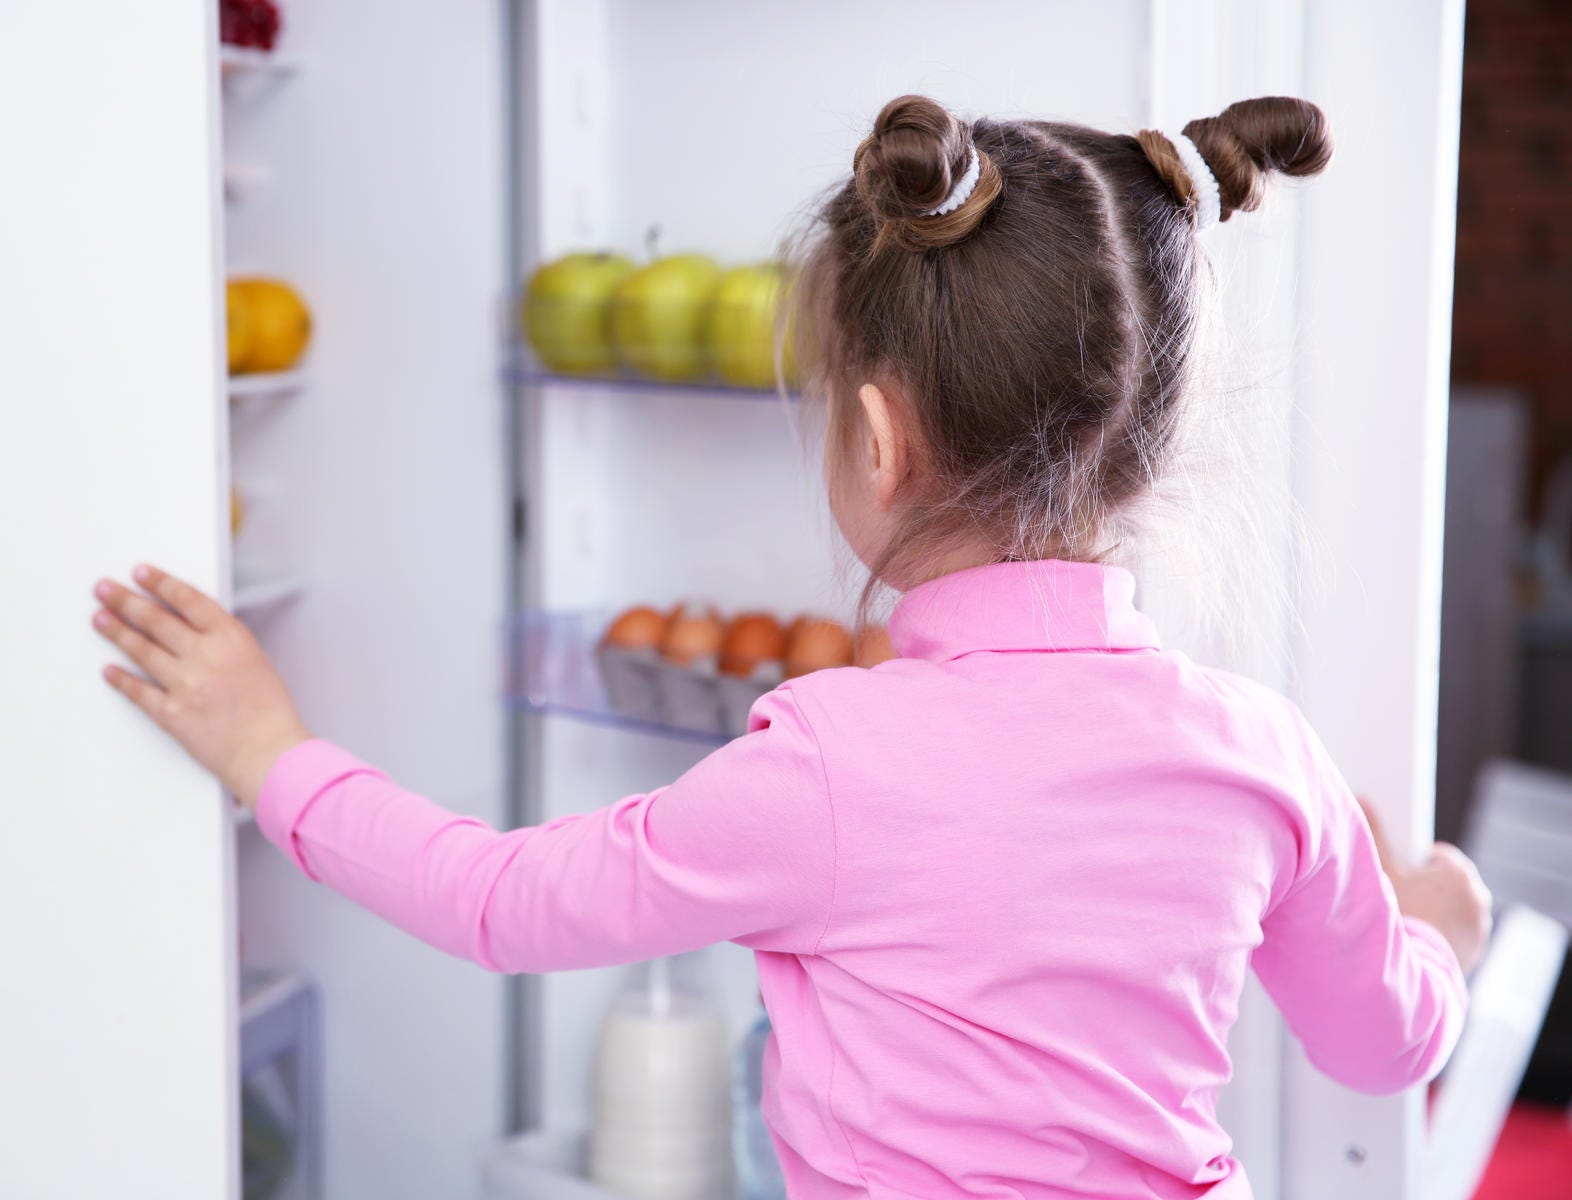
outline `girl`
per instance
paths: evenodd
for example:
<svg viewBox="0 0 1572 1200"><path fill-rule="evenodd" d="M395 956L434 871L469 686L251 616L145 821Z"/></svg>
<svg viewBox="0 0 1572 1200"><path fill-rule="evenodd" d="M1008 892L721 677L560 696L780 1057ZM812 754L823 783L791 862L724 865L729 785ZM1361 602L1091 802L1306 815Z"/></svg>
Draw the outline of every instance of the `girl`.
<svg viewBox="0 0 1572 1200"><path fill-rule="evenodd" d="M1173 134L1116 135L1065 123L957 119L930 99L892 100L854 156L854 175L824 203L798 273L796 324L810 392L827 398L826 468L834 519L875 582L904 593L889 622L895 661L795 678L757 702L746 734L668 785L590 813L504 833L446 811L304 727L285 688L246 629L211 599L155 568L134 573L154 599L102 580L96 624L147 676L109 667L105 675L255 812L261 830L302 870L435 946L502 973L626 963L731 939L754 950L774 1034L766 1057L766 1114L793 1197L1248 1197L1250 1188L1213 1111L1247 969L1253 968L1320 1069L1363 1092L1397 1091L1433 1077L1454 1045L1488 924L1488 900L1468 861L1448 847L1389 882L1359 803L1293 705L1266 689L1168 650L1133 601L1133 576L1107 560L1120 517L1150 489L1189 407L1208 270L1196 230L1261 205L1267 174L1314 175L1330 160L1331 132L1317 107L1288 97L1247 100Z"/></svg>

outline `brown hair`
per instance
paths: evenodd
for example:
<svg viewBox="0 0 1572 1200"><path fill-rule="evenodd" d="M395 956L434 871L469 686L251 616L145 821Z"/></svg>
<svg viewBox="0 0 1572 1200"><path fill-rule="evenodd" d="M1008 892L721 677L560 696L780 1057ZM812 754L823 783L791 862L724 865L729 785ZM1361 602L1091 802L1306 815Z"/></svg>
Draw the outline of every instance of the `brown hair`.
<svg viewBox="0 0 1572 1200"><path fill-rule="evenodd" d="M1064 122L978 120L968 125L925 96L902 96L888 103L854 156L854 174L815 212L805 247L796 257L789 322L806 392L827 398L832 462L849 447L864 421L854 395L861 382L879 383L906 420L913 466L900 489L901 527L872 568L862 607L881 580L903 574L946 545L982 539L998 560L1048 557L1096 559L1108 554L1121 511L1154 484L1193 385L1202 278L1212 267L1196 241L1196 189L1170 139L1155 130L1124 136ZM1332 152L1331 130L1319 107L1301 99L1270 97L1243 101L1184 127L1219 182L1221 218L1260 207L1268 173L1311 176L1326 167ZM975 146L981 171L972 193L953 211L933 217L967 169Z"/></svg>

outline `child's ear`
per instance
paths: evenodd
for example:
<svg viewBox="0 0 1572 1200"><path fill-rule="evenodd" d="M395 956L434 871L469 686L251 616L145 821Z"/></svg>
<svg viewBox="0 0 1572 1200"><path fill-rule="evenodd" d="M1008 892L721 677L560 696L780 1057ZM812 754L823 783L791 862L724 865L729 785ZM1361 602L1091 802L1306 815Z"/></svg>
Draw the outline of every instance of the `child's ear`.
<svg viewBox="0 0 1572 1200"><path fill-rule="evenodd" d="M893 507L896 493L906 474L908 450L906 438L886 393L877 384L865 383L859 388L858 395L866 419L867 439L865 464L869 472L876 504L882 511Z"/></svg>

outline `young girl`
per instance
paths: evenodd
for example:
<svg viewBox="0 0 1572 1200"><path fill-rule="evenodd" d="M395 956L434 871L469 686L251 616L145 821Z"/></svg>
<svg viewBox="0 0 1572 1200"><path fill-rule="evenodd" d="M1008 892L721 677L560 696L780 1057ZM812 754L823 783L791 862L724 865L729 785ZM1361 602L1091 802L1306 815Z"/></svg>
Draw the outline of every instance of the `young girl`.
<svg viewBox="0 0 1572 1200"><path fill-rule="evenodd" d="M1359 804L1298 711L1278 694L1170 651L1133 601L1133 576L1105 560L1119 515L1148 491L1189 405L1206 264L1196 230L1261 205L1267 174L1314 175L1330 159L1331 134L1317 107L1288 97L1248 100L1172 134L1121 135L1035 120L961 122L932 100L908 95L888 104L854 157L854 176L824 204L794 292L809 392L827 399L826 467L834 519L875 580L904 594L889 623L897 660L791 679L755 704L748 732L667 786L590 813L504 833L446 811L304 727L286 690L244 626L190 586L146 566L134 576L158 601L102 580L95 623L148 677L109 667L106 676L251 807L263 832L305 872L437 947L503 973L627 963L730 939L754 950L774 1034L767 1053L765 1114L793 1197L1248 1197L1250 1188L1214 1113L1246 971L1253 968L1320 1069L1363 1092L1395 1091L1433 1077L1455 1043L1488 924L1488 899L1466 859L1448 847L1389 881Z"/></svg>

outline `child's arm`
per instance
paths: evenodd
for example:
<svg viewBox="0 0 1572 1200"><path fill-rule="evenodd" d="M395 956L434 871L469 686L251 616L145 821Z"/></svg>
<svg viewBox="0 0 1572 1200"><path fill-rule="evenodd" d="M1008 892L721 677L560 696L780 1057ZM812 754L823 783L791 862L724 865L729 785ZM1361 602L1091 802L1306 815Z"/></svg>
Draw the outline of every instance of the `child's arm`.
<svg viewBox="0 0 1572 1200"><path fill-rule="evenodd" d="M1319 794L1311 802L1307 826L1300 831L1300 860L1294 875L1262 921L1264 938L1251 963L1317 1069L1357 1091L1377 1094L1397 1091L1434 1077L1450 1055L1460 1033L1468 997L1459 955L1434 924L1402 912L1361 808L1313 732L1300 721L1311 779Z"/></svg>
<svg viewBox="0 0 1572 1200"><path fill-rule="evenodd" d="M754 706L751 732L707 758L670 786L590 813L504 833L442 809L305 728L281 679L247 628L208 595L154 567L141 566L134 576L159 602L106 579L93 589L103 605L93 624L147 676L110 665L104 676L256 813L260 829L304 871L423 940L496 971L536 971L616 963L682 951L729 938L760 949L807 953L815 949L828 919L833 878L834 834L824 773L813 731L785 686Z"/></svg>
<svg viewBox="0 0 1572 1200"><path fill-rule="evenodd" d="M816 741L787 688L760 700L754 711L755 731L709 756L668 787L538 826L498 832L477 819L457 815L404 788L334 744L316 738L284 752L268 774L257 800L258 827L307 874L432 945L497 972L531 972L605 965L670 954L733 938L757 948L811 953L828 917L833 865L833 828Z"/></svg>
<svg viewBox="0 0 1572 1200"><path fill-rule="evenodd" d="M1376 811L1360 798L1359 804L1370 828L1380 864L1391 883L1401 912L1434 927L1447 940L1465 971L1472 971L1483 956L1492 928L1491 897L1472 861L1451 843L1434 843L1425 860L1417 868L1404 865L1391 847Z"/></svg>

